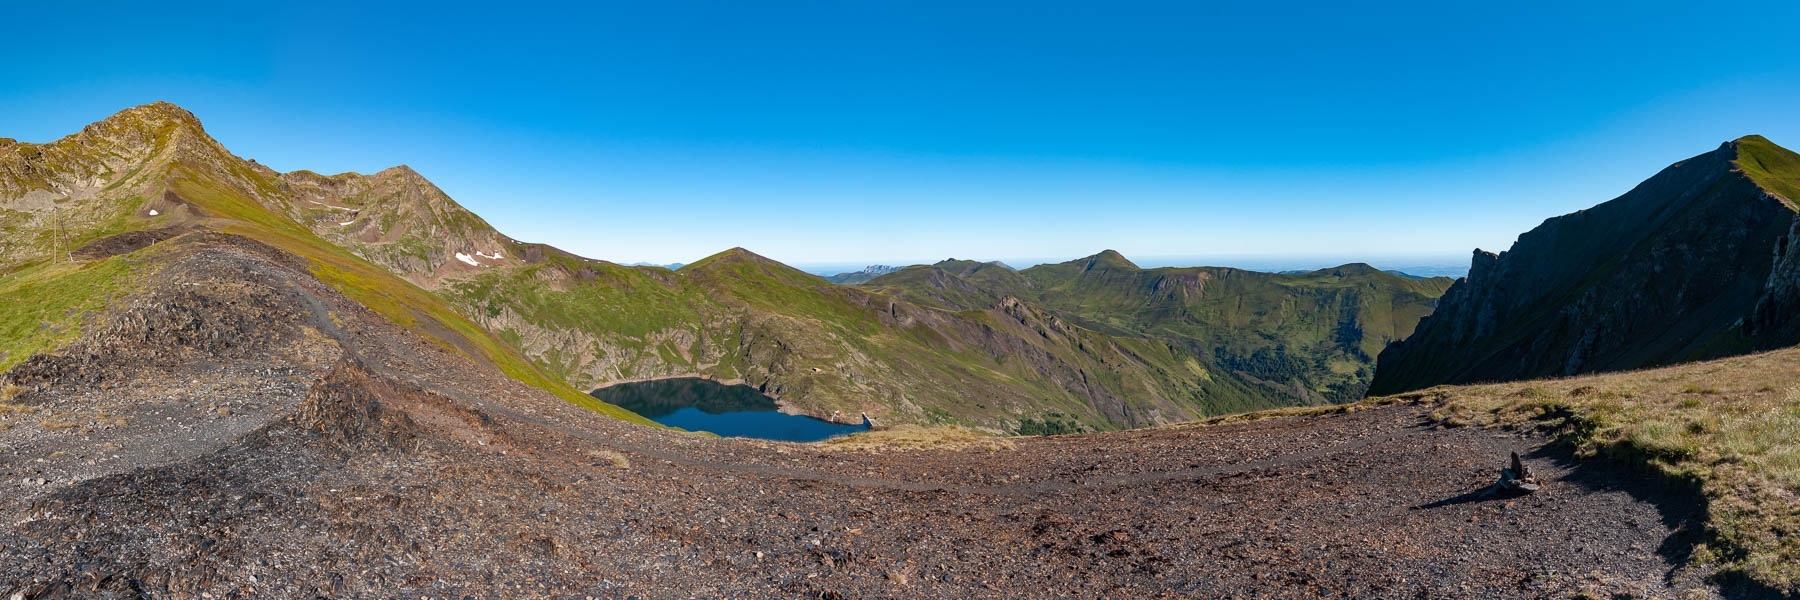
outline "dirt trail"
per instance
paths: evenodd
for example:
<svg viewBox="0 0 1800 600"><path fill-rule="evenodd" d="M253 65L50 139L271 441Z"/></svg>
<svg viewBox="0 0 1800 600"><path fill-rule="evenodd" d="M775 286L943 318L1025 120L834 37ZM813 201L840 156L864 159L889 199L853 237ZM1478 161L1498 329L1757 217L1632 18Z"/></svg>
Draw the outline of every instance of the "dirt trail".
<svg viewBox="0 0 1800 600"><path fill-rule="evenodd" d="M1113 473L1092 474L1064 480L1049 480L1020 484L978 486L952 482L918 481L873 477L845 476L826 471L787 467L761 463L711 460L657 448L650 445L628 443L599 436L590 431L515 412L502 407L488 406L485 410L507 419L530 424L573 438L585 440L669 463L730 473L739 473L836 484L849 487L917 491L939 491L967 494L1019 496L1074 490L1140 485L1211 475L1219 475L1306 462L1315 462L1333 454L1355 450L1411 433L1421 433L1426 429L1421 425L1402 432L1372 434L1327 446L1285 453L1270 457L1228 464L1184 468L1168 471L1121 474ZM1096 443L1103 436L1085 436Z"/></svg>

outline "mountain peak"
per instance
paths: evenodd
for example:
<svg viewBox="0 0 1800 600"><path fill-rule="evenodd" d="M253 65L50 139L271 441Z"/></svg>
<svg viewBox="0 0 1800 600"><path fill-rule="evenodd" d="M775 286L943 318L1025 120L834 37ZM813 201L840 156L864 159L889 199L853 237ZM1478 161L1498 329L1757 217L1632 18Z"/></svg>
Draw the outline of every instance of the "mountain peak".
<svg viewBox="0 0 1800 600"><path fill-rule="evenodd" d="M779 262L757 254L742 247L733 247L684 266L682 270L704 268L715 265L736 264L776 265L786 268L791 268Z"/></svg>
<svg viewBox="0 0 1800 600"><path fill-rule="evenodd" d="M1115 250L1107 249L1085 259L1084 260L1090 268L1098 266L1113 267L1123 267L1133 269L1139 269L1137 265Z"/></svg>
<svg viewBox="0 0 1800 600"><path fill-rule="evenodd" d="M420 176L417 172L408 165L404 164L400 164L383 170L378 173L383 174L406 175L413 176Z"/></svg>
<svg viewBox="0 0 1800 600"><path fill-rule="evenodd" d="M1796 262L1788 259L1788 234L1798 217L1794 200L1800 197L1800 156L1754 134L1729 141L1711 151L1674 163L1620 196L1584 210L1553 218L1519 236L1509 250L1497 254L1475 250L1468 273L1406 340L1381 352L1369 394L1380 395L1444 384L1514 380L1644 368L1800 343L1800 328L1788 324L1800 297L1792 284ZM1704 309L1679 299L1706 297Z"/></svg>
<svg viewBox="0 0 1800 600"><path fill-rule="evenodd" d="M1800 202L1800 155L1776 144L1761 135L1748 135L1727 143L1736 152L1732 162L1748 177L1765 190L1781 197L1791 204Z"/></svg>
<svg viewBox="0 0 1800 600"><path fill-rule="evenodd" d="M1369 264L1361 262L1352 262L1335 267L1327 268L1314 271L1314 273L1331 273L1340 276L1365 276L1385 272L1380 270Z"/></svg>
<svg viewBox="0 0 1800 600"><path fill-rule="evenodd" d="M158 101L125 109L89 126L90 130L95 128L110 129L126 129L153 132L172 126L203 130L200 120L190 112L174 104L164 101Z"/></svg>

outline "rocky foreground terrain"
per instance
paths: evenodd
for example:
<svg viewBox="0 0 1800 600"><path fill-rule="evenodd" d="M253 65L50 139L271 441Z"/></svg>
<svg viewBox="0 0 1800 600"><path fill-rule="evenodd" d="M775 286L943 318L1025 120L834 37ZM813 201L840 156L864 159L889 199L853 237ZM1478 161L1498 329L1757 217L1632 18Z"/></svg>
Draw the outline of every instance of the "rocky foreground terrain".
<svg viewBox="0 0 1800 600"><path fill-rule="evenodd" d="M1439 597L1709 597L1703 573L1681 567L1699 535L1697 499L1649 475L1578 460L1524 430L1445 427L1431 416L1429 397L1282 418L1089 435L991 440L929 449L715 439L632 424L592 413L407 330L323 284L295 256L240 236L194 231L147 248L105 239L89 252L126 252L145 267L139 287L93 319L67 349L29 358L8 373L0 439L0 598L874 598ZM1545 488L1524 498L1480 496L1514 449L1526 455Z"/></svg>

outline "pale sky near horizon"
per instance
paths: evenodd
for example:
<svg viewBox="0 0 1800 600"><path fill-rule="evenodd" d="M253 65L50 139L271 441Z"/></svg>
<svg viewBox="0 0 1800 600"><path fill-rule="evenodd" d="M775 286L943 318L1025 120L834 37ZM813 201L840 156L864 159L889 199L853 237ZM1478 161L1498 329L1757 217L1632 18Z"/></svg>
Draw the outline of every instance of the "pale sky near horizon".
<svg viewBox="0 0 1800 600"><path fill-rule="evenodd" d="M8 3L0 12L18 59L0 62L0 136L47 142L128 106L165 99L191 110L233 152L283 170L372 171L407 163L507 234L618 262L688 262L735 245L799 266L923 263L949 257L1031 262L1076 258L1111 247L1147 266L1167 257L1241 266L1465 264L1473 247L1499 251L1542 220L1611 199L1664 166L1748 133L1800 148L1799 3L1570 3L1524 9L1426 4L1346 7L1293 3L732 3L606 3L595 5L396 4L380 8L311 2L193 5L145 12L133 4Z"/></svg>

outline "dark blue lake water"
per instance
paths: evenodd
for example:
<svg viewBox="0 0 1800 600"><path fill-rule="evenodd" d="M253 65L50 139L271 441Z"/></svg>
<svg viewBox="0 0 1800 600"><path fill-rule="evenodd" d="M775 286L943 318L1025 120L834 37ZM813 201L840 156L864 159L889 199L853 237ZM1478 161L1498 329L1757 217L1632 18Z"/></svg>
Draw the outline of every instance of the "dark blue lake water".
<svg viewBox="0 0 1800 600"><path fill-rule="evenodd" d="M682 378L619 384L593 391L591 395L600 400L629 410L661 424L693 431L705 431L726 437L741 437L798 442L810 442L867 430L867 425L843 425L809 417L780 413L774 400L749 386L724 384L701 378Z"/></svg>

